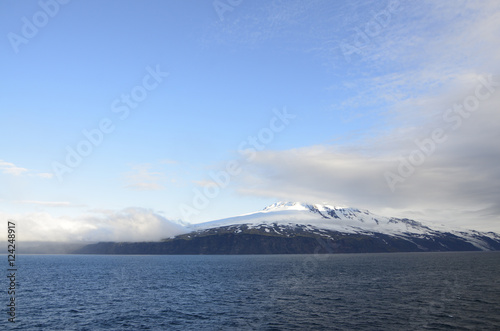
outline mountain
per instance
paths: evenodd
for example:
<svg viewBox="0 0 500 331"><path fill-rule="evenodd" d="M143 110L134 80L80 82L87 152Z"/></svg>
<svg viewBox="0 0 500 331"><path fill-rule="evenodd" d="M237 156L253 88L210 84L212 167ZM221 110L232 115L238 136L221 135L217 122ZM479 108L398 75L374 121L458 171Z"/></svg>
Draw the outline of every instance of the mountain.
<svg viewBox="0 0 500 331"><path fill-rule="evenodd" d="M89 245L75 251L78 254L295 254L393 252L500 250L500 236L492 232L481 232L470 230L438 229L410 219L379 216L366 210L322 204L311 204L296 202L280 202L269 206L260 211L235 217L193 225L189 227L190 232L158 242L116 243L108 242Z"/></svg>

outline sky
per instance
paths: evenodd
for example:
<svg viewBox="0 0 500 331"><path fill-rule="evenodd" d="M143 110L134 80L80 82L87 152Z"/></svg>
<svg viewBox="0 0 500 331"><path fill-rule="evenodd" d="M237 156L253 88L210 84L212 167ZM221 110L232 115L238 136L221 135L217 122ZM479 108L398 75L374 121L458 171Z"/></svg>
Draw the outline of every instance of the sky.
<svg viewBox="0 0 500 331"><path fill-rule="evenodd" d="M404 217L475 230L500 232L500 41L500 4L496 1L340 1L320 0L260 1L237 0L191 1L4 0L0 2L0 219L17 221L20 240L66 241L133 240L156 240L182 232L181 224L204 222L260 210L277 201L300 201L357 207L387 216Z"/></svg>

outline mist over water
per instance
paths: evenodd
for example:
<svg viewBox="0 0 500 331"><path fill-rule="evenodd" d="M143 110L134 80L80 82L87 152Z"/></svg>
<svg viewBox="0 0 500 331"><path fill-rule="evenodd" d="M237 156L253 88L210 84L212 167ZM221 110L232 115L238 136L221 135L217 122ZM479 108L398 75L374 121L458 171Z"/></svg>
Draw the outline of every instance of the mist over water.
<svg viewBox="0 0 500 331"><path fill-rule="evenodd" d="M313 255L209 256L116 256L22 255L18 257L17 316L15 324L7 322L7 315L0 322L0 328L22 330L128 330L151 329L157 330L234 329L283 329L384 330L496 329L500 328L500 281L500 253L482 253L421 253Z"/></svg>

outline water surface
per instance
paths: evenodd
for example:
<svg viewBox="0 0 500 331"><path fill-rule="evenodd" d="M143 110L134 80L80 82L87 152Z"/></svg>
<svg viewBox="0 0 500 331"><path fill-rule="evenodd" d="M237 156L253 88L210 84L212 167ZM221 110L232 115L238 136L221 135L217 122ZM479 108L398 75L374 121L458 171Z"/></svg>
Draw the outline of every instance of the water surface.
<svg viewBox="0 0 500 331"><path fill-rule="evenodd" d="M18 255L17 293L17 323L8 323L6 312L0 322L0 329L37 330L271 330L293 329L370 330L478 330L500 330L500 253L468 252L464 253L405 253L383 254L294 255L226 256L113 256L91 255ZM4 290L3 301L7 303L8 297Z"/></svg>

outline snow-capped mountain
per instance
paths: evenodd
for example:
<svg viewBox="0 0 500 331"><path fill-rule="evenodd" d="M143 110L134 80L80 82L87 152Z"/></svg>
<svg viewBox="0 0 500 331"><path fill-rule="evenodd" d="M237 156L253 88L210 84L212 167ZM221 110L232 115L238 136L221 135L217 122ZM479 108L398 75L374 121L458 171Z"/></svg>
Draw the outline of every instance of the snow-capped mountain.
<svg viewBox="0 0 500 331"><path fill-rule="evenodd" d="M306 226L312 229L322 229L347 233L367 233L378 232L388 234L399 234L407 232L422 234L428 231L428 228L419 223L405 219L388 218L373 214L366 210L323 204L310 204L298 202L278 202L267 207L260 211L234 217L194 225L190 228L194 230L200 230L223 226L242 224L246 224L251 228L257 228L265 225L274 224L278 224L281 226L294 226L301 225Z"/></svg>
<svg viewBox="0 0 500 331"><path fill-rule="evenodd" d="M190 228L195 231L200 232L220 227L229 228L239 231L239 226L244 224L246 229L264 229L264 231L279 234L288 233L296 227L314 233L323 234L327 231L332 232L373 236L382 234L411 241L413 239L430 239L448 234L460 238L481 250L495 250L491 243L500 243L500 236L492 232L480 232L472 230L457 230L440 226L440 230L432 229L429 225L425 225L420 222L404 218L399 218L380 216L372 213L367 210L326 204L311 204L300 202L277 202L260 211L234 217L194 225Z"/></svg>
<svg viewBox="0 0 500 331"><path fill-rule="evenodd" d="M396 252L444 251L500 250L500 235L490 232L481 232L470 230L438 229L410 219L379 216L366 210L326 204L312 204L296 202L278 202L257 212L209 222L191 225L188 229L188 233L153 243L101 243L87 246L76 253L119 254L286 254Z"/></svg>

